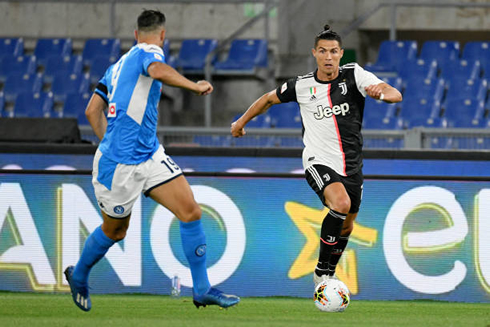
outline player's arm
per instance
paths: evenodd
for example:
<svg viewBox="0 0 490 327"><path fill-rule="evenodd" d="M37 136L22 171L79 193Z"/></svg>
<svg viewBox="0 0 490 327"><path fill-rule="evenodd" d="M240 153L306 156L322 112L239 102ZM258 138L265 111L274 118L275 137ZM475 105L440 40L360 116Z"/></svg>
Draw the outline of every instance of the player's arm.
<svg viewBox="0 0 490 327"><path fill-rule="evenodd" d="M91 98L89 102L85 111L86 116L95 133L99 139L102 139L106 131L107 127L107 119L105 115L104 111L106 107L106 103L102 97L98 94L94 93Z"/></svg>
<svg viewBox="0 0 490 327"><path fill-rule="evenodd" d="M366 93L371 97L377 100L381 100L390 103L396 103L402 101L402 96L400 92L395 88L386 83L381 83L379 84L373 84L366 87L365 88Z"/></svg>
<svg viewBox="0 0 490 327"><path fill-rule="evenodd" d="M166 84L172 86L186 89L191 91L199 95L205 95L209 94L213 91L213 87L209 82L205 81L198 81L197 83L190 80L183 76L170 66L166 64L161 62L155 61L150 64L147 69L149 76Z"/></svg>
<svg viewBox="0 0 490 327"><path fill-rule="evenodd" d="M265 113L272 105L281 103L276 93L276 90L273 90L259 97L247 110L238 120L232 123L231 128L231 134L235 137L240 137L246 134L244 128L247 123L251 120L258 115Z"/></svg>

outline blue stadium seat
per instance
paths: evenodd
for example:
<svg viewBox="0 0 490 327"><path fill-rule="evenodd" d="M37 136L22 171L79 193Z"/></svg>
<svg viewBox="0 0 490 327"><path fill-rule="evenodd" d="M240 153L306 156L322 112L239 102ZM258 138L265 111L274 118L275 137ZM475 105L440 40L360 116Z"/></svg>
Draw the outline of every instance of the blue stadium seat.
<svg viewBox="0 0 490 327"><path fill-rule="evenodd" d="M47 59L51 56L59 56L63 57L72 55L72 43L71 39L67 38L63 38L59 39L55 38L41 38L43 39L38 39L34 50L34 54L36 57L39 65L45 66Z"/></svg>
<svg viewBox="0 0 490 327"><path fill-rule="evenodd" d="M231 142L231 145L237 147L270 147L274 146L275 142L274 143L275 138L270 136L265 136L253 135L247 134L246 136L239 138L233 138Z"/></svg>
<svg viewBox="0 0 490 327"><path fill-rule="evenodd" d="M268 114L270 115L271 119L271 126L278 128L302 128L302 123L299 106L296 102L289 102L287 103L282 103L274 105L268 110Z"/></svg>
<svg viewBox="0 0 490 327"><path fill-rule="evenodd" d="M5 81L9 75L35 74L36 70L37 64L35 56L20 56L16 57L12 55L8 55L3 57L0 61L0 81Z"/></svg>
<svg viewBox="0 0 490 327"><path fill-rule="evenodd" d="M376 100L368 96L367 96L365 101L364 112L364 118L370 119L376 117L381 119L386 117L389 118L394 117L397 113L397 109L398 105L394 103L389 103L382 101Z"/></svg>
<svg viewBox="0 0 490 327"><path fill-rule="evenodd" d="M439 65L440 71L440 77L446 80L457 78L462 79L479 79L480 77L481 68L480 61L454 60L456 61L448 61L444 62Z"/></svg>
<svg viewBox="0 0 490 327"><path fill-rule="evenodd" d="M92 64L90 68L90 83L95 86L98 82L104 75L107 69L115 62L115 57L110 57L103 56L99 57L95 57L92 62Z"/></svg>
<svg viewBox="0 0 490 327"><path fill-rule="evenodd" d="M214 39L189 39L182 41L181 46L178 57L176 60L175 66L181 68L184 72L191 73L202 73L204 69L205 65L205 60L207 55L216 48L218 42Z"/></svg>
<svg viewBox="0 0 490 327"><path fill-rule="evenodd" d="M484 101L469 98L467 99L460 99L451 99L445 102L443 107L444 109L444 117L447 119L449 127L476 127L481 126L485 123L479 121L484 119Z"/></svg>
<svg viewBox="0 0 490 327"><path fill-rule="evenodd" d="M81 74L83 67L82 57L79 54L74 56L52 56L47 59L46 64L44 71L44 78L45 82L52 83L53 79L56 74L61 73L68 75L73 74Z"/></svg>
<svg viewBox="0 0 490 327"><path fill-rule="evenodd" d="M5 117L6 114L4 110L5 106L5 99L3 93L4 92L0 92L0 117Z"/></svg>
<svg viewBox="0 0 490 327"><path fill-rule="evenodd" d="M436 60L440 64L450 61L458 60L460 56L460 46L458 41L427 41L423 43L420 54L419 58L427 61Z"/></svg>
<svg viewBox="0 0 490 327"><path fill-rule="evenodd" d="M432 99L438 101L442 101L444 94L445 88L444 79L434 78L420 79L415 76L410 78L405 81L405 87L403 93L403 101L409 98L426 99Z"/></svg>
<svg viewBox="0 0 490 327"><path fill-rule="evenodd" d="M224 61L216 62L214 65L215 73L220 74L246 74L255 73L256 68L265 68L268 64L268 42L264 39L237 39L232 41L227 57Z"/></svg>
<svg viewBox="0 0 490 327"><path fill-rule="evenodd" d="M483 77L487 79L490 79L490 60L483 60L485 61L481 61L481 66L483 73Z"/></svg>
<svg viewBox="0 0 490 327"><path fill-rule="evenodd" d="M91 67L94 58L104 56L110 58L114 63L120 57L121 51L120 39L104 39L98 38L96 39L90 39L85 42L84 47L82 52L82 56L84 61L84 65Z"/></svg>
<svg viewBox="0 0 490 327"><path fill-rule="evenodd" d="M271 126L271 117L267 114L262 114L255 117L250 121L247 123L246 127L249 128L270 128ZM243 114L238 114L233 117L233 122L239 119L242 115Z"/></svg>
<svg viewBox="0 0 490 327"><path fill-rule="evenodd" d="M448 85L446 94L445 101L452 99L467 98L472 98L476 99L480 101L485 100L487 93L487 89L488 85L487 80L474 79L470 79L466 80L455 77L452 79L447 81L447 85Z"/></svg>
<svg viewBox="0 0 490 327"><path fill-rule="evenodd" d="M54 102L53 99L53 94L50 92L47 93L43 92L36 93L28 92L23 92L18 94L15 103L13 111L13 116L16 117L41 118L47 118L51 117Z"/></svg>
<svg viewBox="0 0 490 327"><path fill-rule="evenodd" d="M298 136L283 136L279 137L279 146L282 147L289 147L300 148L304 147L304 145L302 137Z"/></svg>
<svg viewBox="0 0 490 327"><path fill-rule="evenodd" d="M392 86L401 92L403 88L403 82L401 78L396 76L394 77L381 77L382 80L388 84Z"/></svg>
<svg viewBox="0 0 490 327"><path fill-rule="evenodd" d="M403 120L398 117L378 117L372 116L374 117L364 117L363 122L363 128L368 129L391 130L399 130L403 128Z"/></svg>
<svg viewBox="0 0 490 327"><path fill-rule="evenodd" d="M432 128L437 127L445 127L446 123L445 120L439 118L441 107L440 102L435 100L430 100L423 98L408 97L401 102L401 107L400 118L403 119L404 125L405 128L422 127Z"/></svg>
<svg viewBox="0 0 490 327"><path fill-rule="evenodd" d="M53 82L51 86L51 90L54 95L55 101L60 102L58 101L64 102L66 99L68 94L73 93L85 93L89 92L89 81L88 74L72 74L68 75L59 73L54 76Z"/></svg>
<svg viewBox="0 0 490 327"><path fill-rule="evenodd" d="M66 99L63 106L62 117L75 118L78 120L78 125L90 125L86 117L85 112L88 103L90 99L91 95L90 93L70 93L66 95Z"/></svg>
<svg viewBox="0 0 490 327"><path fill-rule="evenodd" d="M0 38L0 58L7 55L15 56L15 57L23 55L24 51L24 43L22 38Z"/></svg>
<svg viewBox="0 0 490 327"><path fill-rule="evenodd" d="M482 62L483 61L490 61L490 42L486 41L471 41L466 43L463 49L462 55L462 59L470 61L474 61L478 60Z"/></svg>
<svg viewBox="0 0 490 327"><path fill-rule="evenodd" d="M392 41L386 40L381 43L378 53L377 61L373 64L367 64L365 69L374 72L397 72L404 65L406 61L411 61L416 59L417 51L417 41Z"/></svg>
<svg viewBox="0 0 490 327"><path fill-rule="evenodd" d="M13 102L16 98L19 93L26 92L39 93L42 89L42 74L15 74L10 76L6 79L3 91L6 101Z"/></svg>
<svg viewBox="0 0 490 327"><path fill-rule="evenodd" d="M402 80L406 80L410 78L416 78L420 80L427 79L432 79L437 77L438 70L438 66L436 60L430 60L416 59L418 60L408 61L399 69L398 76L402 78Z"/></svg>
<svg viewBox="0 0 490 327"><path fill-rule="evenodd" d="M204 135L199 135L194 137L194 143L195 143L202 146L217 147L230 147L232 143L232 137L230 136L205 135Z"/></svg>

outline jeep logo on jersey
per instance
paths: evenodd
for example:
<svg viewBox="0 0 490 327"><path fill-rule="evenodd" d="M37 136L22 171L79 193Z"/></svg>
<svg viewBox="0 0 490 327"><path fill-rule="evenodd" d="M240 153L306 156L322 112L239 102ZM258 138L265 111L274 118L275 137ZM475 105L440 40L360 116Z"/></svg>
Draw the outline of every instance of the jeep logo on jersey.
<svg viewBox="0 0 490 327"><path fill-rule="evenodd" d="M332 108L328 107L323 107L322 105L318 105L317 107L317 111L314 115L315 119L320 120L324 118L329 118L333 116L334 115L340 115L345 116L349 111L349 104L347 103L343 103L339 105L334 105Z"/></svg>

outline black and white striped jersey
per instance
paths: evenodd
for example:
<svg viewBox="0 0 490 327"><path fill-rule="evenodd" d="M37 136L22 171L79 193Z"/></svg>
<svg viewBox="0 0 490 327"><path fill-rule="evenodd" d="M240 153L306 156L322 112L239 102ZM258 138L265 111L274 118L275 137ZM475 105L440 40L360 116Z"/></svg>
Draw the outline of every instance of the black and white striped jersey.
<svg viewBox="0 0 490 327"><path fill-rule="evenodd" d="M339 68L339 75L334 81L322 81L317 78L317 71L290 79L281 86L277 88L276 93L281 102L289 102L294 101L299 104L303 127L303 142L305 146L303 153L303 165L305 170L316 163L328 166L344 177L357 173L362 167L362 139L361 130L366 93L364 88L370 85L384 83L371 72L366 71L356 63L349 63Z"/></svg>

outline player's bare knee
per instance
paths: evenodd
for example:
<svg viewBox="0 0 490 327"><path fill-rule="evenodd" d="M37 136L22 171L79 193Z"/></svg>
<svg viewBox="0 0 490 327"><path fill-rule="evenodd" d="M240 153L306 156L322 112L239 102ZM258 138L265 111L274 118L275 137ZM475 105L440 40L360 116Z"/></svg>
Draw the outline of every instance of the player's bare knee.
<svg viewBox="0 0 490 327"><path fill-rule="evenodd" d="M199 205L196 205L191 208L187 209L185 212L181 213L180 217L178 217L181 221L186 222L190 222L195 221L200 219L202 214L202 211Z"/></svg>
<svg viewBox="0 0 490 327"><path fill-rule="evenodd" d="M332 204L331 209L337 212L343 213L346 214L349 212L351 206L351 202L348 196L343 198L339 199Z"/></svg>

